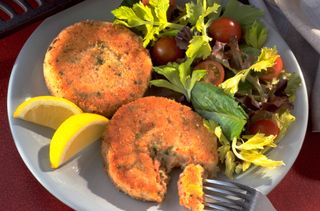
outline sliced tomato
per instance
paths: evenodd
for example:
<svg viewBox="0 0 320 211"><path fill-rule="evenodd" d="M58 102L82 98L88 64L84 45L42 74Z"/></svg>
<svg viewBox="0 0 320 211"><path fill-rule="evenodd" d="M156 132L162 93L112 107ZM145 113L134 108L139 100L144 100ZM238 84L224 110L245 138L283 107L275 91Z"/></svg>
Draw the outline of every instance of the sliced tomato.
<svg viewBox="0 0 320 211"><path fill-rule="evenodd" d="M260 119L262 120L258 120L251 124L250 125L248 129L249 133L251 134L262 133L266 135L273 135L277 136L278 135L280 131L277 125L273 120L267 119Z"/></svg>
<svg viewBox="0 0 320 211"><path fill-rule="evenodd" d="M219 63L215 61L211 60L206 60L201 62L194 67L195 71L197 69L203 69L207 70L207 74L202 80L205 82L212 83L212 84L217 86L218 85L224 81L225 73L223 66Z"/></svg>
<svg viewBox="0 0 320 211"><path fill-rule="evenodd" d="M274 66L272 67L267 69L266 73L264 73L264 74L260 76L260 79L268 81L270 81L274 78L278 78L278 77L283 69L283 61L280 55L276 60Z"/></svg>
<svg viewBox="0 0 320 211"><path fill-rule="evenodd" d="M238 40L242 39L241 38L241 28L240 24L236 21L230 18L226 17L222 17L213 21L210 25L208 29L209 35L216 40L226 43L230 41L230 39L235 37Z"/></svg>

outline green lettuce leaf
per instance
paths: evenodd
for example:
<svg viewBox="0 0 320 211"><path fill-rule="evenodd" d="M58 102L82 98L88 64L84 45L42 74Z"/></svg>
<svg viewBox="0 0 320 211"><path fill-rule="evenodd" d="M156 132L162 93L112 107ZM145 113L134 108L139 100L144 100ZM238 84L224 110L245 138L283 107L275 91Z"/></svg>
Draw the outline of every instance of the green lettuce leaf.
<svg viewBox="0 0 320 211"><path fill-rule="evenodd" d="M193 36L193 37L190 42L190 43L186 52L187 57L190 58L200 58L204 59L208 57L211 53L211 47L209 43L209 39L206 39L206 37L200 36Z"/></svg>
<svg viewBox="0 0 320 211"><path fill-rule="evenodd" d="M267 69L268 68L273 66L276 60L279 56L279 55L276 48L269 48L265 47L261 49L261 52L256 63L250 66L248 69L251 69L255 71L256 72L260 72Z"/></svg>
<svg viewBox="0 0 320 211"><path fill-rule="evenodd" d="M251 69L247 69L245 70L239 71L236 75L226 80L218 86L221 87L223 89L224 89L225 92L230 94L233 95L238 91L240 81L244 81L246 78L250 70Z"/></svg>
<svg viewBox="0 0 320 211"><path fill-rule="evenodd" d="M225 9L222 15L223 16L229 17L237 21L241 24L241 26L246 28L253 24L253 22L260 18L261 17L263 17L263 11L252 6L242 4L236 0L229 0L225 7Z"/></svg>
<svg viewBox="0 0 320 211"><path fill-rule="evenodd" d="M233 176L235 169L236 165L235 161L235 157L233 153L231 152L233 151L229 151L226 153L225 160L225 175L230 178L233 178Z"/></svg>
<svg viewBox="0 0 320 211"><path fill-rule="evenodd" d="M263 46L267 39L268 33L267 28L260 22L259 21L255 21L250 27L246 28L245 33L245 42L249 45L255 48L259 49Z"/></svg>
<svg viewBox="0 0 320 211"><path fill-rule="evenodd" d="M224 163L225 161L226 156L227 152L231 150L231 148L230 144L225 144L227 145L223 145L218 148L218 152L219 158L221 163Z"/></svg>
<svg viewBox="0 0 320 211"><path fill-rule="evenodd" d="M206 83L199 82L195 84L192 90L191 97L191 101L193 106L198 113L202 116L208 120L213 120L221 126L223 133L230 141L235 137L239 137L247 120L247 115L243 109L233 97L225 94L223 90L210 84Z"/></svg>
<svg viewBox="0 0 320 211"><path fill-rule="evenodd" d="M220 5L214 2L210 4L205 0L197 0L196 5L193 1L186 3L186 15L181 18L184 20L186 20L191 24L193 32L196 32L198 35L193 36L186 52L187 57L191 59L200 58L205 59L210 55L211 51L211 47L209 42L213 39L207 35L207 30L210 21L206 20L208 16L213 17L212 15L218 13Z"/></svg>
<svg viewBox="0 0 320 211"><path fill-rule="evenodd" d="M288 81L286 89L285 87L285 92L289 97L290 102L294 102L295 100L295 94L297 90L301 85L301 80L300 76L296 73L289 73L288 76Z"/></svg>
<svg viewBox="0 0 320 211"><path fill-rule="evenodd" d="M248 68L240 71L236 73L233 77L229 78L219 85L225 92L233 96L239 89L239 84L241 81L244 82L250 74L251 69L252 70L256 72L260 72L267 69L268 68L273 66L278 56L279 56L276 48L269 48L265 47L261 49L261 52L256 62ZM256 82L252 76L250 82L257 90L262 96L264 93L261 89L261 85L260 87L257 80Z"/></svg>
<svg viewBox="0 0 320 211"><path fill-rule="evenodd" d="M287 110L281 114L277 114L275 115L275 119L277 123L280 130L280 131L277 137L277 141L283 138L286 133L289 126L297 119L288 111L290 110Z"/></svg>
<svg viewBox="0 0 320 211"><path fill-rule="evenodd" d="M141 1L132 5L132 8L127 6L121 6L112 11L112 14L116 17L114 23L118 24L122 24L130 28L134 28L139 31L143 34L143 44L145 48L148 45L150 41L156 40L161 32L166 29L171 30L178 30L182 29L184 25L173 23L167 22L167 11L169 7L169 0L150 0L148 5L144 5Z"/></svg>
<svg viewBox="0 0 320 211"><path fill-rule="evenodd" d="M165 76L168 81L161 79L152 80L151 79L150 84L158 87L162 87L167 88L180 93L184 94L187 100L190 101L191 97L191 92L195 84L199 81L207 74L207 70L193 70L191 73L191 66L192 60L188 60L180 64L174 63L170 63L167 65L155 67L153 67L153 70L159 74Z"/></svg>

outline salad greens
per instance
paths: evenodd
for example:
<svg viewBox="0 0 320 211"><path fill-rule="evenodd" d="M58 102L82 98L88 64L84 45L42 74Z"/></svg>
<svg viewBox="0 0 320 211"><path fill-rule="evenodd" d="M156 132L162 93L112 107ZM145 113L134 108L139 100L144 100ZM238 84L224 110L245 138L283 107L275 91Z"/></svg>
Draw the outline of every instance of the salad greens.
<svg viewBox="0 0 320 211"><path fill-rule="evenodd" d="M230 0L224 5L215 0L196 0L187 2L183 7L178 7L173 14L168 16L169 0L149 0L149 5L144 5L140 0L124 0L119 8L112 11L115 18L114 23L124 25L130 28L143 38L143 43L145 47L151 48L158 39L163 36L174 36L178 46L181 50L185 50L185 57L161 66L154 66L152 70L160 76L150 81L150 85L169 89L184 96L185 102L191 104L195 111L204 118L204 126L218 137L219 145L218 150L220 163L224 165L224 173L231 178L236 173L238 174L245 171L252 165L272 168L284 165L283 161L270 160L265 154L270 148L277 147L276 143L284 136L290 124L294 122L295 118L290 112L295 97L295 93L301 82L298 74L286 72L283 68L278 76L269 81L259 77L274 67L279 56L277 49L264 46L268 36L268 30L259 19L264 15L262 11L249 5L244 5L236 0ZM210 37L207 32L212 22L221 17L227 17L238 22L245 33L241 40L232 39L227 43L223 43ZM227 77L218 86L208 83L204 83L203 79L208 75L208 70L195 68L197 64L204 60L213 60L223 65ZM260 119L268 119L275 123L279 130L277 135L269 135L258 132L254 134L249 133L248 129L251 124Z"/></svg>
<svg viewBox="0 0 320 211"><path fill-rule="evenodd" d="M149 0L149 6L145 6L142 2L135 3L131 8L127 6L121 6L111 12L116 18L114 23L118 24L122 24L130 28L134 28L139 31L141 31L144 35L143 40L143 44L145 48L151 40L156 40L161 31L165 29L176 30L181 30L184 26L179 24L168 22L167 17L167 11L169 7L169 0Z"/></svg>
<svg viewBox="0 0 320 211"><path fill-rule="evenodd" d="M155 86L167 88L182 94L186 97L189 102L191 98L191 91L196 83L196 82L201 80L206 74L206 70L193 70L191 74L191 68L190 66L193 60L191 59L190 59L180 64L175 63L171 63L167 65L163 66L154 67L153 70L157 73L162 75L166 77L167 80L162 79L152 80L151 79L150 84Z"/></svg>
<svg viewBox="0 0 320 211"><path fill-rule="evenodd" d="M260 49L264 44L266 42L268 33L266 28L264 26L260 21L255 21L253 24L246 28L245 37L245 42L249 45L257 49Z"/></svg>
<svg viewBox="0 0 320 211"><path fill-rule="evenodd" d="M252 6L242 4L236 0L229 0L225 7L224 11L222 15L228 17L232 18L240 23L242 27L247 28L245 27L250 27L255 21L262 17L263 17L263 11L256 8Z"/></svg>
<svg viewBox="0 0 320 211"><path fill-rule="evenodd" d="M239 137L247 120L248 116L243 109L233 97L225 94L221 89L212 85L212 84L200 82L195 85L192 91L192 96L191 101L193 106L198 113L205 118L209 120L213 120L220 125L224 133L229 140Z"/></svg>

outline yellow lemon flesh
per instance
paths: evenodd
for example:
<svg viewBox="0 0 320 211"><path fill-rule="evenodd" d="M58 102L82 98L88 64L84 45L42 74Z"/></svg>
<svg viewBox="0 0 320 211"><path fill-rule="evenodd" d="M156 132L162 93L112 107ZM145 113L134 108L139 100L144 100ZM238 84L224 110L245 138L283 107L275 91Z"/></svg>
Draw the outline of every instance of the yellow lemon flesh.
<svg viewBox="0 0 320 211"><path fill-rule="evenodd" d="M103 134L106 128L106 125L109 120L105 117L97 114L87 113L80 113L82 114L77 114L70 117L61 124L58 128L54 134L52 139L50 143L50 152L49 152L51 167L53 168L57 168L67 161L79 152L100 138Z"/></svg>
<svg viewBox="0 0 320 211"><path fill-rule="evenodd" d="M72 115L82 113L82 110L76 105L70 101L63 98L51 96L37 96L39 97L34 97L27 100L18 106L13 115L15 118L19 118L31 122L44 126L56 129L59 127L62 122Z"/></svg>

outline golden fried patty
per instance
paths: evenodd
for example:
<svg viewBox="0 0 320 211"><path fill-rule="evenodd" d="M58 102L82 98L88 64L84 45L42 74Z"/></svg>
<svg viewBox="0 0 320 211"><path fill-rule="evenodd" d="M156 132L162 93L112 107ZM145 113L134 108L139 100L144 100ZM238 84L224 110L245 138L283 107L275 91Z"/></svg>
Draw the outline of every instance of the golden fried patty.
<svg viewBox="0 0 320 211"><path fill-rule="evenodd" d="M53 41L49 47L45 56L44 65L44 76L48 88L53 95L66 98L72 101L85 111L97 113L107 116L111 116L121 105L142 97L147 88L151 75L152 65L151 60L147 51L143 46L140 38L128 29L123 26L113 24L108 22L96 21L83 21L70 26L63 30Z"/></svg>
<svg viewBox="0 0 320 211"><path fill-rule="evenodd" d="M204 208L204 195L203 188L204 170L202 166L200 165L188 164L185 168L179 178L178 184L179 200L180 204L189 209L193 211L202 211Z"/></svg>
<svg viewBox="0 0 320 211"><path fill-rule="evenodd" d="M162 201L166 192L167 180L167 174L174 167L183 167L190 163L201 164L211 174L214 170L218 161L217 154L216 137L207 131L203 125L202 118L188 107L166 98L158 97L145 97L134 101L119 108L112 118L107 127L104 139L102 143L102 154L104 158L107 172L115 184L123 191L133 197L139 199L158 202Z"/></svg>

